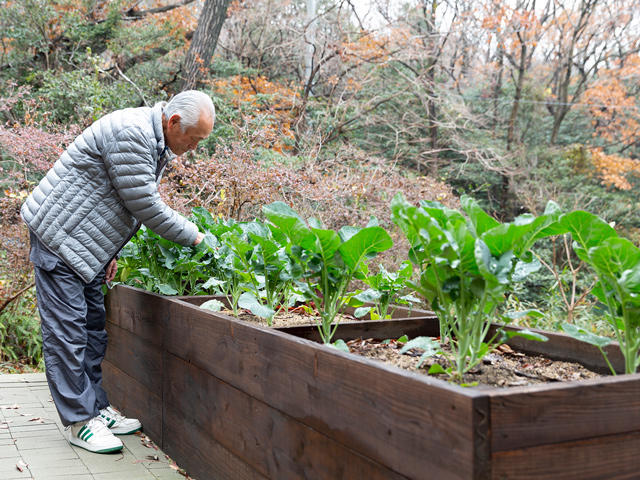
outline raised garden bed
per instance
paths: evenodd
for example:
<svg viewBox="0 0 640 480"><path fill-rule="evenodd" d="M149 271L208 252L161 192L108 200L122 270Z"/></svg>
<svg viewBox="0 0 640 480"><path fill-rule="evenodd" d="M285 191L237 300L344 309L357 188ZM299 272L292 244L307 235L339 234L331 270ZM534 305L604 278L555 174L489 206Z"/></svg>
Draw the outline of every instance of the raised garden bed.
<svg viewBox="0 0 640 480"><path fill-rule="evenodd" d="M508 389L475 389L458 387L441 380L401 370L313 342L313 328L301 327L279 330L256 326L198 308L190 303L201 300L166 297L119 285L107 296L109 347L104 365L104 384L112 401L128 415L140 417L147 434L197 479L300 478L568 479L634 478L640 470L640 374ZM573 360L604 372L607 367L597 349L560 334L546 334L550 339L546 344L515 338L509 344L531 353L543 353L553 358ZM432 318L415 319L342 325L334 338L415 336L437 334L437 321ZM622 367L620 353L609 347L609 355L617 369Z"/></svg>

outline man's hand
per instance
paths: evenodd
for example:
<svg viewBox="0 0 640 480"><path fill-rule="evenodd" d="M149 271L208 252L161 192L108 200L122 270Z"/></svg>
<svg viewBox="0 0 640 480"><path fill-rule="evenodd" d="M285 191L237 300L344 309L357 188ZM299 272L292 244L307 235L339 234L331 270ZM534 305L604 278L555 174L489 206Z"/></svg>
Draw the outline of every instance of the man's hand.
<svg viewBox="0 0 640 480"><path fill-rule="evenodd" d="M115 277L118 268L116 259L113 259L108 266L106 270L105 279L105 283L109 283L112 282Z"/></svg>
<svg viewBox="0 0 640 480"><path fill-rule="evenodd" d="M205 236L206 235L201 232L198 232L197 237L194 242L193 245L195 246L199 244L203 240Z"/></svg>

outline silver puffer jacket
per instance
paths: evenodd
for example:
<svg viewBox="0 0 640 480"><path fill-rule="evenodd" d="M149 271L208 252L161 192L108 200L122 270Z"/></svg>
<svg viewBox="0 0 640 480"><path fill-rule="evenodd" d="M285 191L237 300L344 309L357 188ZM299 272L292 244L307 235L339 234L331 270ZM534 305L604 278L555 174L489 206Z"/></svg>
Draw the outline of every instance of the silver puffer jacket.
<svg viewBox="0 0 640 480"><path fill-rule="evenodd" d="M165 146L162 125L162 110L165 104L161 101L152 108L145 107L120 110L101 118L79 135L61 156L20 208L22 217L30 229L48 249L58 256L86 282L90 282L119 251L135 232L140 222L163 237L183 245L192 245L199 231L196 226L164 203L159 196L157 185L168 160L174 156Z"/></svg>

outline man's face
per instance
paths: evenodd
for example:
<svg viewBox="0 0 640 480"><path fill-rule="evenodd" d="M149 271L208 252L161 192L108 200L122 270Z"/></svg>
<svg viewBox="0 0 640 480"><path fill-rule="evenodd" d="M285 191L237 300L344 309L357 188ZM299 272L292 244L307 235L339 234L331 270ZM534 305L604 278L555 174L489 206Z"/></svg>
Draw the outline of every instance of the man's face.
<svg viewBox="0 0 640 480"><path fill-rule="evenodd" d="M167 127L165 137L166 143L174 154L178 155L182 155L188 151L195 149L200 141L206 138L211 133L213 126L213 119L206 113L202 113L196 126L189 127L183 132L180 124L181 120L179 115L173 115L167 122Z"/></svg>

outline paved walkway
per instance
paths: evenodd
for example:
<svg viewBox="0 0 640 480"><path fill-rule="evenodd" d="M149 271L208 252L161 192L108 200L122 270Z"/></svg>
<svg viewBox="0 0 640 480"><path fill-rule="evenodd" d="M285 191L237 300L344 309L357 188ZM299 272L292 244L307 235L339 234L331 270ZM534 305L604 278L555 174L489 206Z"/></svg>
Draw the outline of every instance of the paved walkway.
<svg viewBox="0 0 640 480"><path fill-rule="evenodd" d="M51 398L44 373L0 375L0 480L24 479L47 480L53 479L64 480L144 480L160 479L185 480L184 476L171 466L164 453L155 447L148 438L141 434L121 436L125 448L117 454L95 454L70 445L63 437L63 429Z"/></svg>

